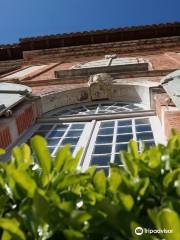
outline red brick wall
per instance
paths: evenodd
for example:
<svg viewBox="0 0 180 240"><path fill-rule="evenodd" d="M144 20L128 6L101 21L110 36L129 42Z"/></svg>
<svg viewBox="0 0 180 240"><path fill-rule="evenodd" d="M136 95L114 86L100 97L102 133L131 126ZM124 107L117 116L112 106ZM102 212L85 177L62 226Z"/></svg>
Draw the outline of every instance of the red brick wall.
<svg viewBox="0 0 180 240"><path fill-rule="evenodd" d="M171 134L172 127L173 128L175 128L180 134L180 111L167 111L165 112L164 113L164 120L165 134L168 138Z"/></svg>
<svg viewBox="0 0 180 240"><path fill-rule="evenodd" d="M22 112L16 117L16 123L19 136L20 135L27 129L30 127L35 119L34 118L33 110L32 105L31 105Z"/></svg>
<svg viewBox="0 0 180 240"><path fill-rule="evenodd" d="M11 144L11 136L9 127L7 126L8 127L0 128L0 148L5 148Z"/></svg>
<svg viewBox="0 0 180 240"><path fill-rule="evenodd" d="M152 68L149 69L154 70L171 70L180 68L180 58L178 54L171 52L163 52L165 53L153 54L149 54L147 53L144 55L137 54L119 55L121 57L133 57L142 58L150 62L150 64ZM74 58L72 57L61 59L59 65L56 64L54 68L53 67L50 69L46 71L42 71L42 74L38 74L38 76L33 77L29 80L27 77L27 82L31 81L35 81L37 82L41 80L48 80L53 79L55 78L54 73L55 71L62 70L66 70L71 68L76 65L81 63L95 60L104 59L105 53L100 56L78 57ZM24 84L26 80L24 78Z"/></svg>
<svg viewBox="0 0 180 240"><path fill-rule="evenodd" d="M175 128L179 133L180 131L180 111L176 108L174 104L170 99L168 95L169 94L163 93L161 94L157 94L155 97L155 103L156 113L159 118L161 121L165 135L168 137L171 135L172 128Z"/></svg>
<svg viewBox="0 0 180 240"><path fill-rule="evenodd" d="M36 107L35 107L34 103L28 103L21 105L21 107L15 111L13 112L13 116L10 118L2 118L1 121L2 122L0 125L0 148L7 148L9 145L14 143L29 127L33 125L34 122L37 117Z"/></svg>

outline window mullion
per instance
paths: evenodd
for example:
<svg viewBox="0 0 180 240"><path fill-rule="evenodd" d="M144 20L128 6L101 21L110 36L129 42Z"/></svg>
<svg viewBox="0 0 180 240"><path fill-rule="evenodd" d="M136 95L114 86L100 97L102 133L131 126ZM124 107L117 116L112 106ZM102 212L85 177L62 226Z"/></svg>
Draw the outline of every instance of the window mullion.
<svg viewBox="0 0 180 240"><path fill-rule="evenodd" d="M52 155L53 157L55 152L56 154L56 152L60 146L65 136L69 130L72 124L69 124L68 128L66 129L63 135L57 145L52 153ZM55 124L55 126L56 126L56 125Z"/></svg>
<svg viewBox="0 0 180 240"><path fill-rule="evenodd" d="M98 104L96 109L95 114L98 114L100 107L101 104Z"/></svg>
<svg viewBox="0 0 180 240"><path fill-rule="evenodd" d="M117 123L118 123L116 119L115 122L113 135L112 150L111 154L111 158L110 162L113 163L115 158L115 152L116 142L117 128Z"/></svg>
<svg viewBox="0 0 180 240"><path fill-rule="evenodd" d="M88 146L89 146L89 143L91 139L92 133L93 135L94 126L96 122L95 119L94 121L87 123L84 130L83 131L79 140L77 144L77 148L75 150L75 155L82 146L83 150L83 153L79 162L78 166L82 166L83 162L84 162L84 158L86 154Z"/></svg>
<svg viewBox="0 0 180 240"><path fill-rule="evenodd" d="M136 132L135 123L135 119L132 119L132 126L133 138L136 142L137 141Z"/></svg>
<svg viewBox="0 0 180 240"><path fill-rule="evenodd" d="M100 121L96 122L96 120L93 120L92 122L92 126L89 139L88 140L86 149L84 151L83 156L84 160L81 164L82 166L82 170L85 171L89 167L91 159L92 154L96 139L97 135L100 125L101 122Z"/></svg>

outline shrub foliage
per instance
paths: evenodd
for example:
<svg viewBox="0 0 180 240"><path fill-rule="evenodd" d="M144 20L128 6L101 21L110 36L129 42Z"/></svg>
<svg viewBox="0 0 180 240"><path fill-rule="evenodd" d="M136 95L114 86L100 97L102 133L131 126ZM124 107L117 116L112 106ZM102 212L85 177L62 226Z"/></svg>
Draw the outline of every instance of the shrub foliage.
<svg viewBox="0 0 180 240"><path fill-rule="evenodd" d="M12 151L12 157L7 163L0 163L0 238L3 240L24 240L67 239L74 240L78 239L105 240L135 240L139 239L144 240L156 240L162 238L169 240L180 240L180 136L174 133L168 142L167 146L159 145L149 148L145 146L141 154L138 151L137 143L133 140L129 142L129 147L128 152L121 152L121 156L124 166L123 168L116 165L110 165L110 174L106 177L103 170L96 171L96 167L93 166L83 173L77 169L82 150L73 158L70 152L70 146L66 145L64 148L60 149L55 159L51 159L45 139L39 136L35 136L31 140L31 149L28 145L24 144L20 147L15 147ZM137 226L148 229L168 229L173 231L170 233L151 234L135 235L135 229ZM30 152L33 148L33 154Z"/></svg>

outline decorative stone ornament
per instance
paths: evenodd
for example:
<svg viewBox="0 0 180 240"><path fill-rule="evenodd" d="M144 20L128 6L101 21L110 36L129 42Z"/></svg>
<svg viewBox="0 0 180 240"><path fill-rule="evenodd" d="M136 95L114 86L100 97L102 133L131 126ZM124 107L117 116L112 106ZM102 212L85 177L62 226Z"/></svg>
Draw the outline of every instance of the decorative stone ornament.
<svg viewBox="0 0 180 240"><path fill-rule="evenodd" d="M117 58L117 54L113 54L109 55L105 55L105 59L113 59Z"/></svg>
<svg viewBox="0 0 180 240"><path fill-rule="evenodd" d="M89 79L88 84L90 88L91 101L92 100L110 99L112 99L112 91L113 79L110 74L104 73L98 73L100 74L91 75Z"/></svg>

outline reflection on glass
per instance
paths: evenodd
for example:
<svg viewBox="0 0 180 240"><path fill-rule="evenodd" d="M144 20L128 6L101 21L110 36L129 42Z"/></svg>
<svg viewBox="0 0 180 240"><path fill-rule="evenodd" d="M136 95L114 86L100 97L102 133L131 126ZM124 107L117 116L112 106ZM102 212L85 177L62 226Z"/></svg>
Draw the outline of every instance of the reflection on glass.
<svg viewBox="0 0 180 240"><path fill-rule="evenodd" d="M116 142L129 142L132 138L133 140L133 135L131 134L126 134L122 135L117 135Z"/></svg>
<svg viewBox="0 0 180 240"><path fill-rule="evenodd" d="M113 139L113 136L98 136L96 140L96 144L100 144L111 143Z"/></svg>
<svg viewBox="0 0 180 240"><path fill-rule="evenodd" d="M95 145L94 150L94 152L92 153L97 154L102 154L109 153L110 154L112 149L112 145Z"/></svg>
<svg viewBox="0 0 180 240"><path fill-rule="evenodd" d="M112 155L92 155L91 161L91 165L104 166L110 165L109 164L110 160L111 156Z"/></svg>
<svg viewBox="0 0 180 240"><path fill-rule="evenodd" d="M152 132L144 132L142 133L137 133L137 140L139 141L140 140L144 140L153 139L153 135Z"/></svg>
<svg viewBox="0 0 180 240"><path fill-rule="evenodd" d="M122 120L118 121L118 126L121 126L132 125L132 120Z"/></svg>

